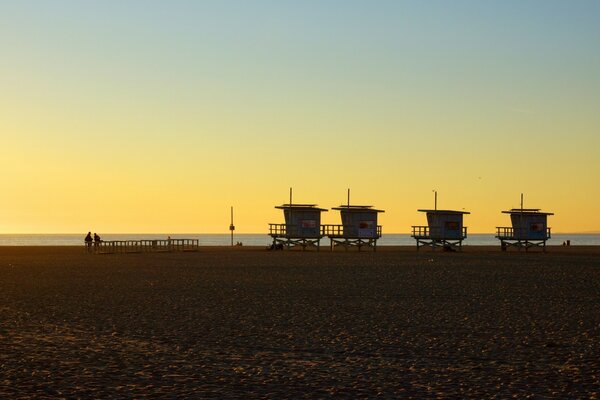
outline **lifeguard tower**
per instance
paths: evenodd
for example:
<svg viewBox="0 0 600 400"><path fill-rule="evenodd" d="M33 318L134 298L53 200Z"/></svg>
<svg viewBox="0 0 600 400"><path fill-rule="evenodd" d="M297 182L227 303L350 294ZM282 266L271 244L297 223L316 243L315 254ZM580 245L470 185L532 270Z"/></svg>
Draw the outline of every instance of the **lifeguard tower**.
<svg viewBox="0 0 600 400"><path fill-rule="evenodd" d="M273 248L277 248L278 245L289 249L296 246L300 246L304 250L308 247L316 247L318 251L320 247L320 241L323 236L321 232L321 213L329 210L318 208L316 204L294 204L292 201L292 191L290 188L290 203L274 207L283 210L285 222L284 224L269 224L269 234L273 239Z"/></svg>
<svg viewBox="0 0 600 400"><path fill-rule="evenodd" d="M385 211L376 209L371 206L350 205L350 192L348 189L348 201L347 205L341 205L332 209L340 211L342 225L323 225L322 232L329 237L331 250L336 246L343 246L346 251L351 247L357 247L359 251L364 247L372 248L375 252L377 240L382 236L382 226L377 224L378 214Z"/></svg>
<svg viewBox="0 0 600 400"><path fill-rule="evenodd" d="M440 246L445 249L456 250L462 250L462 241L467 238L467 227L463 226L463 216L471 213L466 211L446 210L437 210L437 192L435 192L435 206L433 210L429 209L420 209L417 211L426 213L428 226L412 226L412 237L417 241L417 251L422 245L431 246L434 251Z"/></svg>
<svg viewBox="0 0 600 400"><path fill-rule="evenodd" d="M529 209L523 208L523 198L521 194L521 208L513 209L501 212L506 214L510 214L512 227L497 227L497 232L496 236L501 242L501 247L502 251L506 251L509 246L516 246L520 251L523 247L527 251L532 247L541 247L545 253L546 247L546 241L551 238L551 228L547 226L547 217L555 214L547 212L543 212L538 209Z"/></svg>

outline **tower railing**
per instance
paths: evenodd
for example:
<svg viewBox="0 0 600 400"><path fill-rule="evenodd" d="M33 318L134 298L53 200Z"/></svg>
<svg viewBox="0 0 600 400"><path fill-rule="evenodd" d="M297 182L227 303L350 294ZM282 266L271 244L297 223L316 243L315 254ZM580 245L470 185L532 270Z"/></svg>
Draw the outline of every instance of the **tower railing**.
<svg viewBox="0 0 600 400"><path fill-rule="evenodd" d="M443 229L442 227L418 226L412 226L412 233L411 237L415 238L432 239L453 239L457 236L454 234L448 234L448 231ZM467 227L461 227L461 237L466 239L467 235Z"/></svg>
<svg viewBox="0 0 600 400"><path fill-rule="evenodd" d="M362 233L360 228L354 225L332 224L321 225L321 234L325 236L335 237L364 238L372 238L376 237L378 238L382 236L382 225L376 225L375 235L371 234L365 234L367 230L366 228Z"/></svg>
<svg viewBox="0 0 600 400"><path fill-rule="evenodd" d="M539 239L530 235L530 231L526 228L514 227L496 227L497 231L496 234L496 238L500 239L511 240L518 240L535 239ZM545 238L547 239L551 238L551 228L547 226L545 233Z"/></svg>

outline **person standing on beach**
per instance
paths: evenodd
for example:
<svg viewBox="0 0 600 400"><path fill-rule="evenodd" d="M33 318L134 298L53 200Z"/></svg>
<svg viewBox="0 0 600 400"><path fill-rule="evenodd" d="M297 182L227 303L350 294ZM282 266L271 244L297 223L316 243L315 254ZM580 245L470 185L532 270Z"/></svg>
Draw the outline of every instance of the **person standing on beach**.
<svg viewBox="0 0 600 400"><path fill-rule="evenodd" d="M91 235L91 231L90 233L89 231L84 240L86 245L87 251L90 252L91 252L92 248L91 248L93 240Z"/></svg>
<svg viewBox="0 0 600 400"><path fill-rule="evenodd" d="M100 236L96 233L94 233L94 249L96 253L98 250L99 245L101 241L101 240Z"/></svg>

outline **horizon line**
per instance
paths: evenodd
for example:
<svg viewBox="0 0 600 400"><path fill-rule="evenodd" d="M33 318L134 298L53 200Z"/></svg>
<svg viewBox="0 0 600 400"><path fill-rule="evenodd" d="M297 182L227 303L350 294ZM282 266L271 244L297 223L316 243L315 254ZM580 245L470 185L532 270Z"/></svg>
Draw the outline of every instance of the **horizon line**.
<svg viewBox="0 0 600 400"><path fill-rule="evenodd" d="M225 235L230 236L231 232L195 232L197 233L189 232L107 232L102 235L142 235L146 234L153 235ZM36 232L6 233L0 232L0 235L85 235L85 232ZM554 232L551 234L558 234L562 235L569 234L600 234L600 230L596 231L583 231L579 232L575 231L569 231ZM260 232L247 232L241 233L234 233L234 235L269 235L268 233ZM391 232L387 233L383 233L382 235L400 235L411 234L411 232ZM495 234L495 232L472 232L467 234L469 235Z"/></svg>

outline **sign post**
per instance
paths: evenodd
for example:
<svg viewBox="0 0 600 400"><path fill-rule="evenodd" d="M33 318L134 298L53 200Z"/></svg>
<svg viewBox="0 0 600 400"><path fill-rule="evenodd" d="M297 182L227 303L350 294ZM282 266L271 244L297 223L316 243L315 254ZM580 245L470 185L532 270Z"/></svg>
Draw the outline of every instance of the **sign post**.
<svg viewBox="0 0 600 400"><path fill-rule="evenodd" d="M233 240L234 232L235 228L233 218L233 206L231 206L231 221L229 229L231 232L231 245L233 248Z"/></svg>

